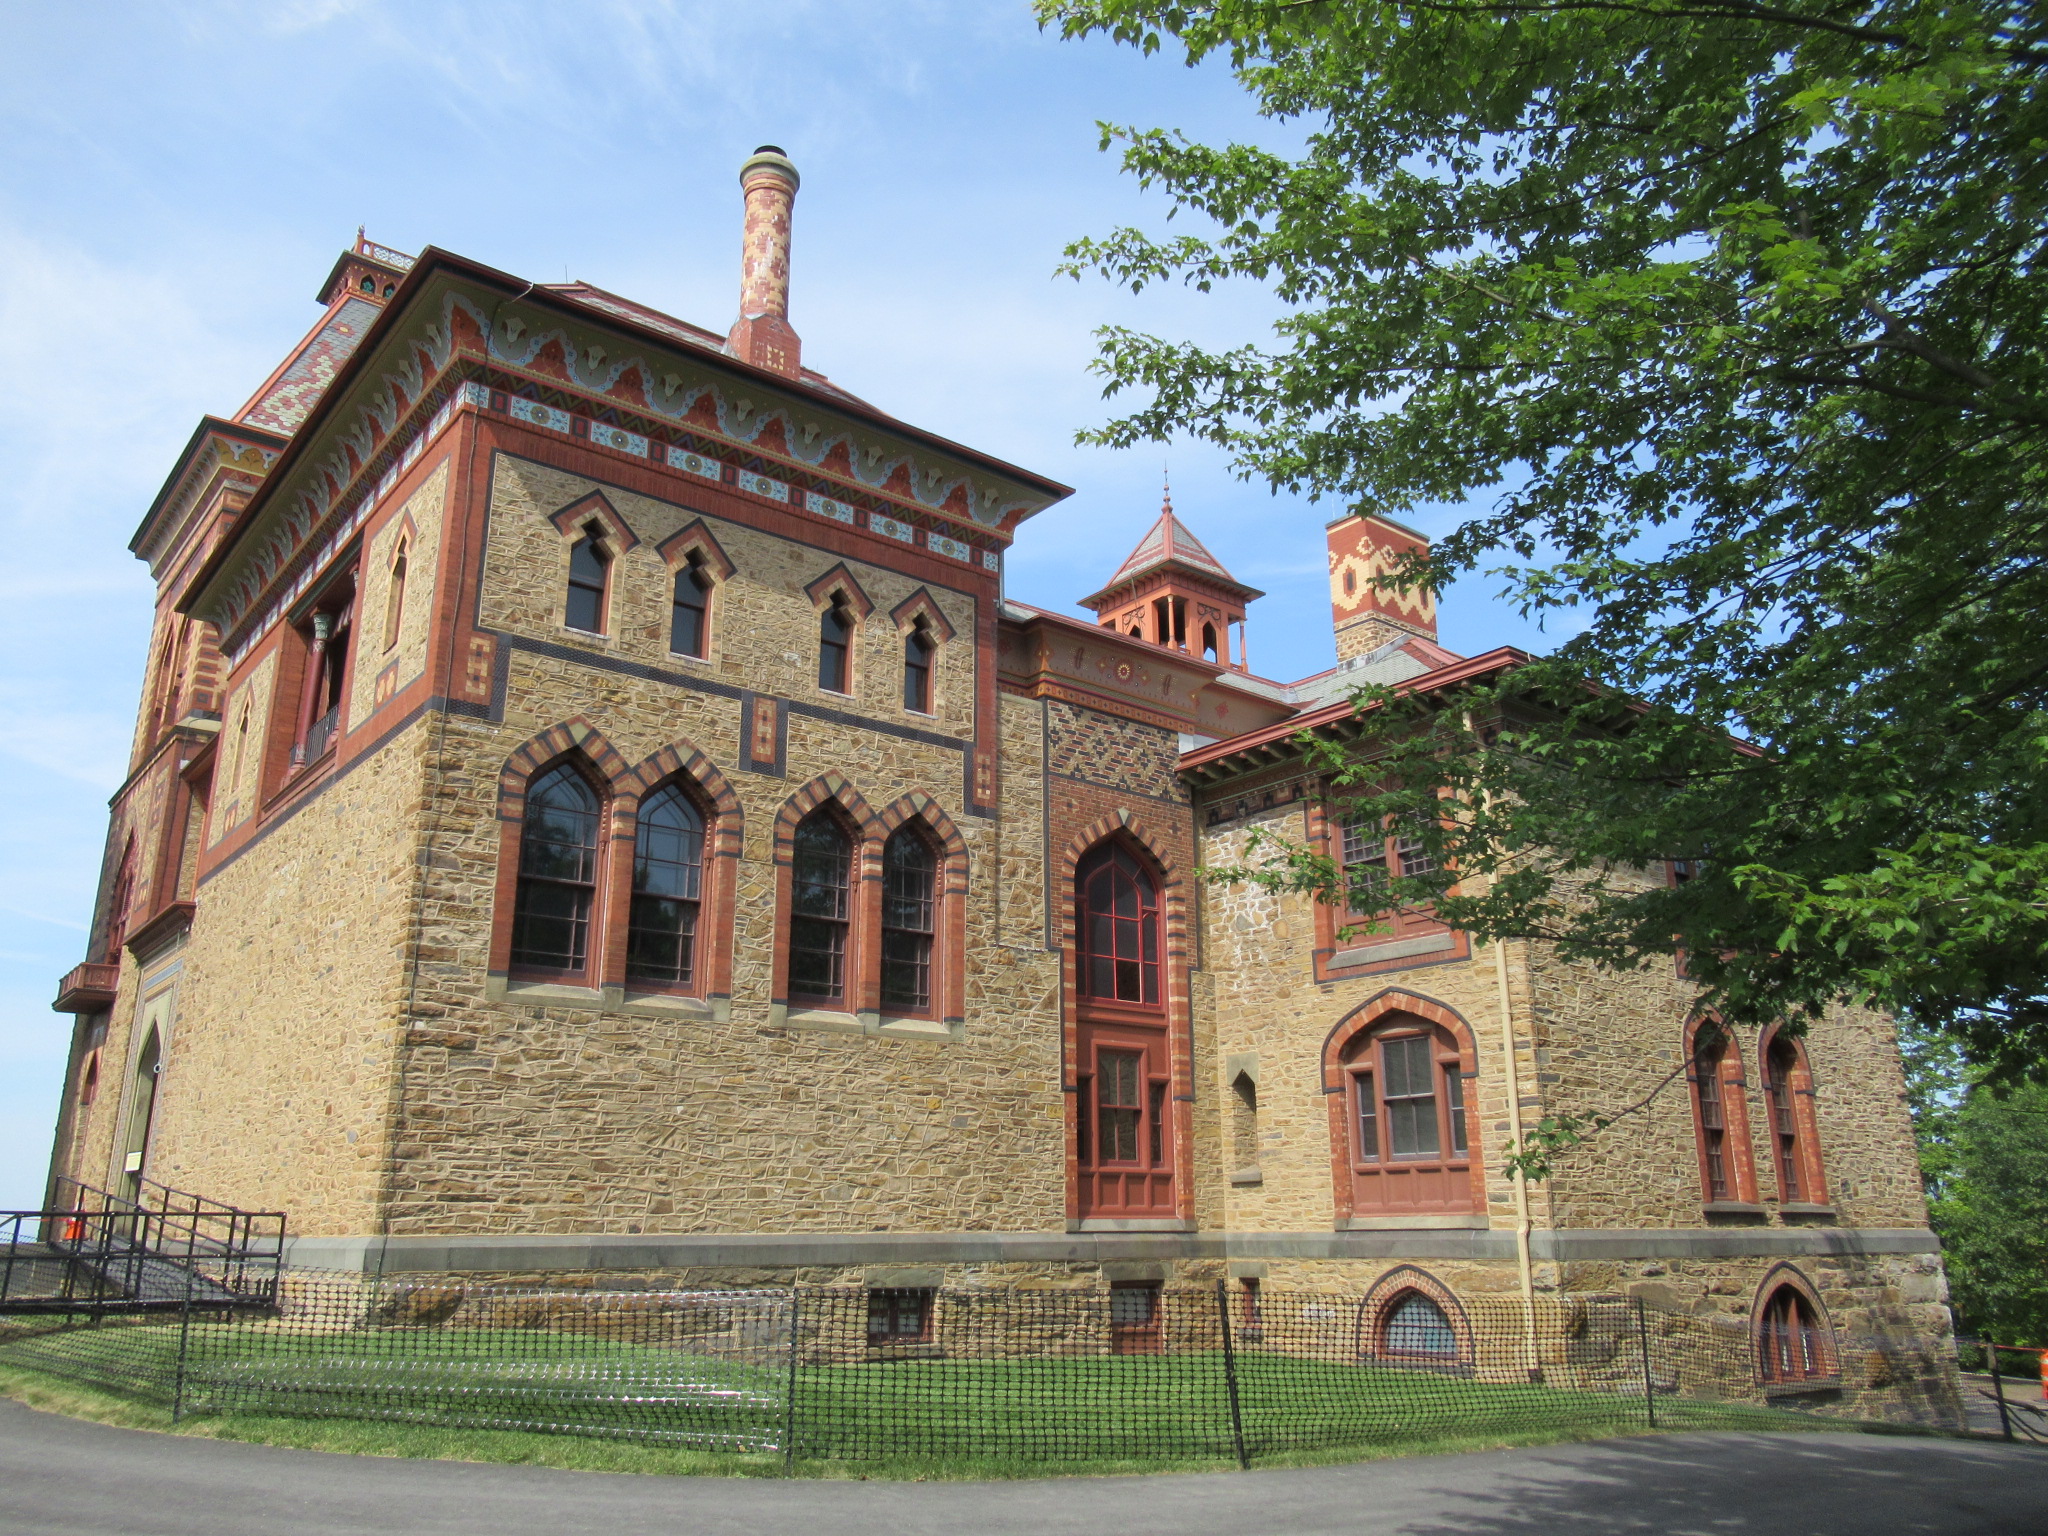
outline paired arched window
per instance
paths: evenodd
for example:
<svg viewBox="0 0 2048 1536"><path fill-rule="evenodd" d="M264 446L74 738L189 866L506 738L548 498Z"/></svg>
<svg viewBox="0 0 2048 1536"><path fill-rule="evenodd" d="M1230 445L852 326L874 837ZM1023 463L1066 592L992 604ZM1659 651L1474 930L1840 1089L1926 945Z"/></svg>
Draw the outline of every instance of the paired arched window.
<svg viewBox="0 0 2048 1536"><path fill-rule="evenodd" d="M1347 1111L1347 1135L1353 1215L1471 1210L1473 1203L1464 1064L1458 1042L1449 1030L1418 1017L1397 1014L1346 1043L1341 1060Z"/></svg>
<svg viewBox="0 0 2048 1536"><path fill-rule="evenodd" d="M584 526L579 537L571 547L564 621L567 627L593 634L605 634L608 581L611 555L604 543L602 526L594 520Z"/></svg>
<svg viewBox="0 0 2048 1536"><path fill-rule="evenodd" d="M701 659L707 655L712 582L700 552L692 551L685 563L674 574L670 638L670 651L675 654Z"/></svg>
<svg viewBox="0 0 2048 1536"><path fill-rule="evenodd" d="M851 836L831 812L821 807L797 825L791 844L791 897L789 943L789 990L792 998L814 1004L843 1005L847 998L847 969L852 908L853 845Z"/></svg>
<svg viewBox="0 0 2048 1536"><path fill-rule="evenodd" d="M903 692L904 707L908 710L927 714L932 712L932 667L936 644L928 619L920 615L911 625L905 636Z"/></svg>
<svg viewBox="0 0 2048 1536"><path fill-rule="evenodd" d="M855 619L844 593L835 592L820 617L818 685L822 690L843 694L851 693L851 648Z"/></svg>
<svg viewBox="0 0 2048 1536"><path fill-rule="evenodd" d="M1154 1007L1161 1003L1160 966L1160 907L1157 883L1141 862L1121 842L1109 842L1087 855L1076 869L1079 990L1085 997Z"/></svg>
<svg viewBox="0 0 2048 1536"><path fill-rule="evenodd" d="M1766 1298L1758 1316L1757 1334L1760 1374L1768 1384L1794 1384L1832 1377L1836 1371L1829 1332L1815 1304L1797 1285L1789 1282L1780 1283Z"/></svg>
<svg viewBox="0 0 2048 1536"><path fill-rule="evenodd" d="M881 1001L884 1009L902 1013L926 1013L932 1008L932 972L936 925L939 862L937 852L920 832L907 823L891 835L884 846L881 942Z"/></svg>
<svg viewBox="0 0 2048 1536"><path fill-rule="evenodd" d="M598 880L601 805L597 794L572 766L564 762L540 776L528 787L523 823L511 952L512 964L524 970L579 976L588 971L590 931Z"/></svg>
<svg viewBox="0 0 2048 1536"><path fill-rule="evenodd" d="M627 979L687 988L695 982L696 949L703 876L704 818L678 786L669 784L642 801L637 822L626 967Z"/></svg>

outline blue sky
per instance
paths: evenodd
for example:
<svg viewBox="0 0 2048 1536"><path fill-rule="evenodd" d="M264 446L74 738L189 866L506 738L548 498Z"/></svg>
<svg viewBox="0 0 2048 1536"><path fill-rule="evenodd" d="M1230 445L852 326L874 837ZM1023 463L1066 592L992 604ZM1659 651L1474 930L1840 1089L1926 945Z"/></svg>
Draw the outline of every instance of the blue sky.
<svg viewBox="0 0 2048 1536"><path fill-rule="evenodd" d="M1214 451L1185 445L1118 453L1074 447L1073 433L1106 413L1087 365L1092 327L1109 320L1216 343L1259 336L1276 311L1259 291L1132 296L1052 276L1065 242L1127 221L1156 226L1164 213L1097 150L1097 119L1283 143L1287 130L1257 122L1226 73L1039 34L1023 0L757 0L745 6L653 0L580 0L580 4L342 0L0 7L0 49L11 61L0 123L0 449L11 468L0 502L12 558L0 578L0 706L15 723L0 741L0 1210L38 1201L70 1021L48 1011L57 978L82 956L110 794L124 775L153 592L126 543L201 413L231 414L318 314L312 294L357 225L401 250L435 243L536 281L572 275L722 330L738 296L738 164L757 143L782 144L800 167L791 312L809 363L895 415L1077 486L1074 498L1026 525L1007 569L1011 596L1058 609L1100 584L1157 513L1162 462L1171 460L1176 508L1236 575L1269 592L1249 613L1251 662L1268 676L1303 676L1332 662L1320 525L1339 510L1237 483ZM1465 651L1539 639L1474 579L1443 602L1445 643Z"/></svg>

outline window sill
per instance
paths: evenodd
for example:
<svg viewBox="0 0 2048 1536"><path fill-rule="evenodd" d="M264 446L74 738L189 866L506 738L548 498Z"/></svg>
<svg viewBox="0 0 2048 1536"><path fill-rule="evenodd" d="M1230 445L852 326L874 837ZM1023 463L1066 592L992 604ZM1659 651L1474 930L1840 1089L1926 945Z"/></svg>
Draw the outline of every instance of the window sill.
<svg viewBox="0 0 2048 1536"><path fill-rule="evenodd" d="M1332 970L1345 969L1394 959L1451 950L1455 943L1454 936L1447 930L1442 932L1336 950L1331 956L1327 967Z"/></svg>
<svg viewBox="0 0 2048 1536"><path fill-rule="evenodd" d="M1159 1232L1186 1233L1196 1231L1195 1223L1178 1218L1088 1218L1068 1221L1067 1230L1071 1233Z"/></svg>
<svg viewBox="0 0 2048 1536"><path fill-rule="evenodd" d="M1767 1215L1765 1207L1757 1203L1727 1200L1705 1202L1702 1207L1703 1214L1709 1217L1720 1216L1763 1217Z"/></svg>
<svg viewBox="0 0 2048 1536"><path fill-rule="evenodd" d="M1235 1170L1230 1176L1229 1182L1233 1186L1241 1187L1263 1185L1263 1175L1261 1169L1255 1165Z"/></svg>
<svg viewBox="0 0 2048 1536"><path fill-rule="evenodd" d="M1411 1215L1339 1218L1334 1225L1336 1231L1460 1230L1488 1230L1490 1225L1489 1218L1482 1214L1458 1213L1419 1213Z"/></svg>
<svg viewBox="0 0 2048 1536"><path fill-rule="evenodd" d="M487 1000L541 1005L552 1003L567 1003L601 1010L605 1001L605 993L602 987L561 983L519 980L514 978L493 976L487 988Z"/></svg>
<svg viewBox="0 0 2048 1536"><path fill-rule="evenodd" d="M870 1032L885 1037L939 1041L952 1041L961 1038L961 1027L934 1018L909 1016L888 1016L884 1015Z"/></svg>
<svg viewBox="0 0 2048 1536"><path fill-rule="evenodd" d="M679 653L671 651L668 655L670 660L707 668L713 666L713 658L706 656L699 656L686 653Z"/></svg>
<svg viewBox="0 0 2048 1536"><path fill-rule="evenodd" d="M623 1013L697 1019L710 1021L719 1018L719 1011L715 1004L695 995L660 993L637 993L628 991L611 1007Z"/></svg>
<svg viewBox="0 0 2048 1536"><path fill-rule="evenodd" d="M770 1026L816 1032L866 1034L868 1030L860 1015L828 1009L772 1005L771 1009Z"/></svg>
<svg viewBox="0 0 2048 1536"><path fill-rule="evenodd" d="M1798 1381L1765 1382L1763 1388L1764 1396L1768 1399L1795 1396L1837 1394L1843 1389L1843 1380L1839 1374L1832 1374L1827 1376Z"/></svg>

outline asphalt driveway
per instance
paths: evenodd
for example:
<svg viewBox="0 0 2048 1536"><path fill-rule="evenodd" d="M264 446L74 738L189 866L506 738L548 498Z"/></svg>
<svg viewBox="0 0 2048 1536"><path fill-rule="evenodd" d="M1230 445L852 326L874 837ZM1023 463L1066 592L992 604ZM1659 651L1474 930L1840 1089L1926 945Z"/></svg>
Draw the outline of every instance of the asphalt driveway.
<svg viewBox="0 0 2048 1536"><path fill-rule="evenodd" d="M2048 1536L2048 1450L1979 1442L1840 1434L1700 1434L1401 1460L1323 1469L975 1484L684 1479L346 1456L146 1433L72 1421L0 1399L0 1530L12 1536L357 1536L367 1533L476 1533L480 1536L624 1536L667 1531L695 1536L1070 1536L1374 1536L1656 1532L1666 1536L1889 1536L1923 1532L1945 1536Z"/></svg>

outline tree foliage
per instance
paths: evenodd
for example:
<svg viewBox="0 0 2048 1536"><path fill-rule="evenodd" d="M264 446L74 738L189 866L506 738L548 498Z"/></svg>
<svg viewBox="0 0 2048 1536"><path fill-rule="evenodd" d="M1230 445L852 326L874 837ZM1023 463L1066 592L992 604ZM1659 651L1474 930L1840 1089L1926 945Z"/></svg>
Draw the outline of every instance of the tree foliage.
<svg viewBox="0 0 2048 1536"><path fill-rule="evenodd" d="M1321 746L1317 766L1363 813L1424 827L1440 869L1359 889L1312 850L1270 845L1242 874L1381 910L1426 899L1481 937L1548 937L1577 957L1628 967L1682 950L1713 1006L1748 1024L1861 998L1949 1029L2003 1077L2048 1074L2048 712L2048 497L2048 268L2047 12L1998 0L1408 0L1039 1L1049 26L1229 64L1264 114L1301 129L1300 153L1105 124L1127 170L1203 226L1169 239L1128 228L1069 247L1070 268L1131 286L1259 281L1289 306L1270 340L1217 349L1106 327L1096 367L1127 410L1086 436L1112 446L1186 433L1224 445L1242 474L1368 512L1465 501L1484 509L1391 579L1439 588L1462 570L1498 568L1520 608L1575 632L1551 655L1471 685L1453 702L1369 690L1351 740ZM1692 880L1611 880L1685 860Z"/></svg>

